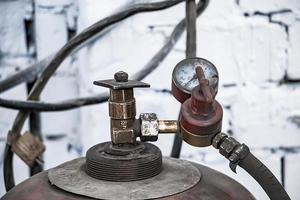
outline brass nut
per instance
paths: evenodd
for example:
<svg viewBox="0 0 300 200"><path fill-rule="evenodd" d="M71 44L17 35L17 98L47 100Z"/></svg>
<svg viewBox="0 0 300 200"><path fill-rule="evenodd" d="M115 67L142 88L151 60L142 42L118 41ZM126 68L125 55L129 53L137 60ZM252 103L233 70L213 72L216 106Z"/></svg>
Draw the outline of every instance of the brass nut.
<svg viewBox="0 0 300 200"><path fill-rule="evenodd" d="M45 145L36 137L31 134L30 132L27 132L21 136L16 142L12 144L12 151L18 155L27 165L32 166L37 158L43 153L45 149Z"/></svg>
<svg viewBox="0 0 300 200"><path fill-rule="evenodd" d="M220 155L221 153L224 157L229 158L232 153L236 147L240 145L240 143L233 138L232 137L228 137L223 140L223 141L220 145L219 149Z"/></svg>
<svg viewBox="0 0 300 200"><path fill-rule="evenodd" d="M143 113L141 114L140 114L141 132L141 139L144 141L156 141L158 137L159 131L159 127L157 115L154 113Z"/></svg>

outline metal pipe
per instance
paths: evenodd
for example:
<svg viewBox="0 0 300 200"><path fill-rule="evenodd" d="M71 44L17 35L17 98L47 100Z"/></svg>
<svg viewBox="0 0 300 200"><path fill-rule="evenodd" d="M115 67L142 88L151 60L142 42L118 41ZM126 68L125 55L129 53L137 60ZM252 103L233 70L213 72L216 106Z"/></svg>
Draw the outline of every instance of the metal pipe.
<svg viewBox="0 0 300 200"><path fill-rule="evenodd" d="M158 120L158 123L159 133L177 133L178 131L178 124L177 120Z"/></svg>
<svg viewBox="0 0 300 200"><path fill-rule="evenodd" d="M197 13L196 4L195 0L186 0L186 17L187 29L186 48L186 58L189 58L196 57L196 21Z"/></svg>

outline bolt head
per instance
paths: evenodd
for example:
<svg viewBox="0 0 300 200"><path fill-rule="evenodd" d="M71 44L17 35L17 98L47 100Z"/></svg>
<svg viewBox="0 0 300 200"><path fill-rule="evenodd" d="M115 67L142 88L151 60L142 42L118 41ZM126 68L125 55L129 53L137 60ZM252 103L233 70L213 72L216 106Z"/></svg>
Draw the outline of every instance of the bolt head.
<svg viewBox="0 0 300 200"><path fill-rule="evenodd" d="M127 73L123 71L120 71L114 74L114 79L118 82L128 82L128 74Z"/></svg>

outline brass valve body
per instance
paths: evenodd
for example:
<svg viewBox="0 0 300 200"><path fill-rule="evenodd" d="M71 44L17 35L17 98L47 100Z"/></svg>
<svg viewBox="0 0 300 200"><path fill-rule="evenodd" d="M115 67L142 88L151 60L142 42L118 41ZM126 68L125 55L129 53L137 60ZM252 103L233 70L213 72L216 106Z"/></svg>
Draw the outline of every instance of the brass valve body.
<svg viewBox="0 0 300 200"><path fill-rule="evenodd" d="M136 109L135 100L133 94L133 89L122 89L120 90L110 90L109 107L109 115L111 119L111 139L114 144L135 143L136 139L134 127L136 113Z"/></svg>
<svg viewBox="0 0 300 200"><path fill-rule="evenodd" d="M110 88L109 109L109 115L111 119L111 139L113 144L135 144L136 138L140 133L139 125L139 121L135 119L136 113L136 105L134 95L133 88L138 87L150 87L150 85L142 82L132 80L128 80L128 73L121 71L114 74L114 79L95 81L93 84Z"/></svg>

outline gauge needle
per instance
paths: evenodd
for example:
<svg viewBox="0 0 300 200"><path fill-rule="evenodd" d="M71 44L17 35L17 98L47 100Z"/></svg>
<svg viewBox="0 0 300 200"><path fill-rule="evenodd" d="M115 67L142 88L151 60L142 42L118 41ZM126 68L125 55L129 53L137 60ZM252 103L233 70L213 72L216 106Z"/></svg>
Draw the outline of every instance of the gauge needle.
<svg viewBox="0 0 300 200"><path fill-rule="evenodd" d="M195 75L184 85L186 88L189 83L190 85L190 81L191 82L196 79L197 79L197 74L193 74Z"/></svg>

